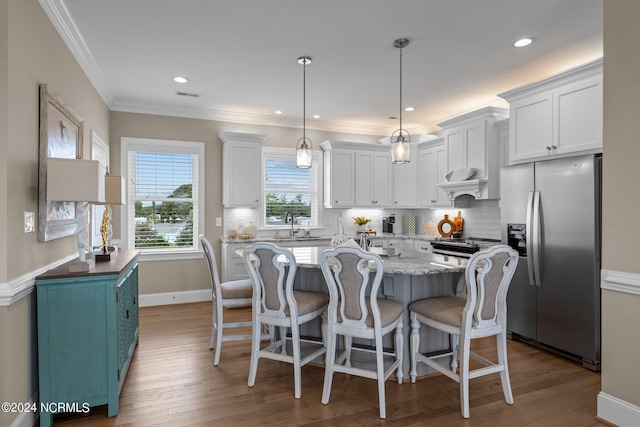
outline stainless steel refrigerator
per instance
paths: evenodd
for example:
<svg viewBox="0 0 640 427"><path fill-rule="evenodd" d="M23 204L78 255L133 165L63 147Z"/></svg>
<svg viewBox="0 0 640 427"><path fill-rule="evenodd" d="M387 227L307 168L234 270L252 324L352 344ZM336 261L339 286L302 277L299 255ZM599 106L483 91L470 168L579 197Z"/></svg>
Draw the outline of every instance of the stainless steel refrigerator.
<svg viewBox="0 0 640 427"><path fill-rule="evenodd" d="M501 197L502 241L520 251L520 261L508 292L507 305L507 328L512 338L524 340L580 362L588 369L600 370L600 279L601 257L601 158L598 154L550 160L506 167L501 169Z"/></svg>

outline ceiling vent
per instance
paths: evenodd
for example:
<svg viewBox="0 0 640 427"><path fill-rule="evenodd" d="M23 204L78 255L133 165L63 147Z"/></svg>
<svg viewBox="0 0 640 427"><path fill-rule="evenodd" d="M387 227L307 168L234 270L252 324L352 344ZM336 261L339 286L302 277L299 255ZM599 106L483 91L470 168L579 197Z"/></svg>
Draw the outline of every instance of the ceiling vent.
<svg viewBox="0 0 640 427"><path fill-rule="evenodd" d="M178 91L177 90L176 95L188 97L199 98L201 97L201 94L197 93L192 93L186 92Z"/></svg>

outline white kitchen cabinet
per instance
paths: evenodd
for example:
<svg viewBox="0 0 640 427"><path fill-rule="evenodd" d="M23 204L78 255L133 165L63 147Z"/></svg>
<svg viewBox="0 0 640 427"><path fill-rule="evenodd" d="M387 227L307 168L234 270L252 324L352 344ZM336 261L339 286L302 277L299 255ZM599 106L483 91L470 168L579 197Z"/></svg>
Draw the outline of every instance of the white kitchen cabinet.
<svg viewBox="0 0 640 427"><path fill-rule="evenodd" d="M443 181L438 183L439 187L447 193L448 198L452 200L459 195L466 194L472 195L477 199L495 199L499 197L499 144L497 131L495 123L508 116L508 110L494 107L488 107L463 115L439 124L443 128L444 140L447 156L447 172L464 168L476 169L476 173L471 179L454 182Z"/></svg>
<svg viewBox="0 0 640 427"><path fill-rule="evenodd" d="M420 144L418 151L418 207L442 207L451 206L452 203L443 189L438 186L438 184L445 181L445 176L447 173L447 154L443 138L427 144Z"/></svg>
<svg viewBox="0 0 640 427"><path fill-rule="evenodd" d="M510 102L510 116L509 163L512 164L585 153L596 153L602 151L602 123L603 119L602 76L602 60L600 59L544 80L511 90L498 95Z"/></svg>
<svg viewBox="0 0 640 427"><path fill-rule="evenodd" d="M355 150L334 141L325 141L319 145L323 152L324 182L324 206L327 208L350 208L354 206L355 202Z"/></svg>
<svg viewBox="0 0 640 427"><path fill-rule="evenodd" d="M223 207L245 207L254 208L259 206L262 192L263 173L262 169L262 148L261 143L267 135L230 132L220 132L219 137L223 144L222 170L223 192Z"/></svg>
<svg viewBox="0 0 640 427"><path fill-rule="evenodd" d="M355 207L373 207L377 208L390 207L392 204L392 166L388 147L367 147L367 151L361 150L355 150Z"/></svg>
<svg viewBox="0 0 640 427"><path fill-rule="evenodd" d="M417 206L418 184L418 173L419 155L416 154L417 150L412 150L414 154L411 162L402 164L391 164L393 179L393 207L402 208L414 208Z"/></svg>

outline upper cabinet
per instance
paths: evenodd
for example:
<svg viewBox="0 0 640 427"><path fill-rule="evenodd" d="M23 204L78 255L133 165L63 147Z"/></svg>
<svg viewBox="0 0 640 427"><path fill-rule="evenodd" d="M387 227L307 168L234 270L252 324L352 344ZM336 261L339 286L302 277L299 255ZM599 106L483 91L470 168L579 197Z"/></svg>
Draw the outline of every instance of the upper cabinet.
<svg viewBox="0 0 640 427"><path fill-rule="evenodd" d="M319 145L323 153L324 181L324 206L327 208L350 208L354 206L355 202L355 157L356 151L353 147L353 143L345 143L333 141L325 141Z"/></svg>
<svg viewBox="0 0 640 427"><path fill-rule="evenodd" d="M443 137L433 142L421 144L417 150L418 160L418 203L418 207L445 207L453 205L446 193L438 184L443 183L447 172L447 153Z"/></svg>
<svg viewBox="0 0 640 427"><path fill-rule="evenodd" d="M499 197L499 183L500 153L498 133L496 122L508 117L508 110L494 107L487 107L482 109L463 115L439 124L443 130L445 147L447 155L447 173L457 170L470 169L475 169L475 174L468 179L449 181L443 180L438 183L439 188L446 192L449 200L466 193L478 199L495 199Z"/></svg>
<svg viewBox="0 0 640 427"><path fill-rule="evenodd" d="M392 206L392 166L388 147L374 145L364 150L355 150L355 207L373 207L380 208Z"/></svg>
<svg viewBox="0 0 640 427"><path fill-rule="evenodd" d="M259 206L262 192L262 142L267 135L232 132L220 132L219 137L223 144L222 171L223 179L223 207L247 207L254 208Z"/></svg>
<svg viewBox="0 0 640 427"><path fill-rule="evenodd" d="M416 149L412 148L412 159L409 163L399 164L391 164L393 179L393 207L402 208L415 208L417 205L418 170L419 156Z"/></svg>
<svg viewBox="0 0 640 427"><path fill-rule="evenodd" d="M498 95L510 103L509 163L513 164L554 157L559 157L581 153L589 153L602 152L603 95L602 86L602 60L600 59L544 80L505 92Z"/></svg>

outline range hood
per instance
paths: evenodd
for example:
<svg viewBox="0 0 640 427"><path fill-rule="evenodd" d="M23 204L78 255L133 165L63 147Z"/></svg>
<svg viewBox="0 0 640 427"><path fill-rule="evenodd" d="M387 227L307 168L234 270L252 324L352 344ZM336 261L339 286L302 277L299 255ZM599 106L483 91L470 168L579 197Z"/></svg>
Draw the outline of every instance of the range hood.
<svg viewBox="0 0 640 427"><path fill-rule="evenodd" d="M469 195L477 199L488 198L484 196L486 184L488 183L488 179L484 178L480 179L472 179L463 181L439 183L438 186L446 193L448 198L452 200L461 195Z"/></svg>

